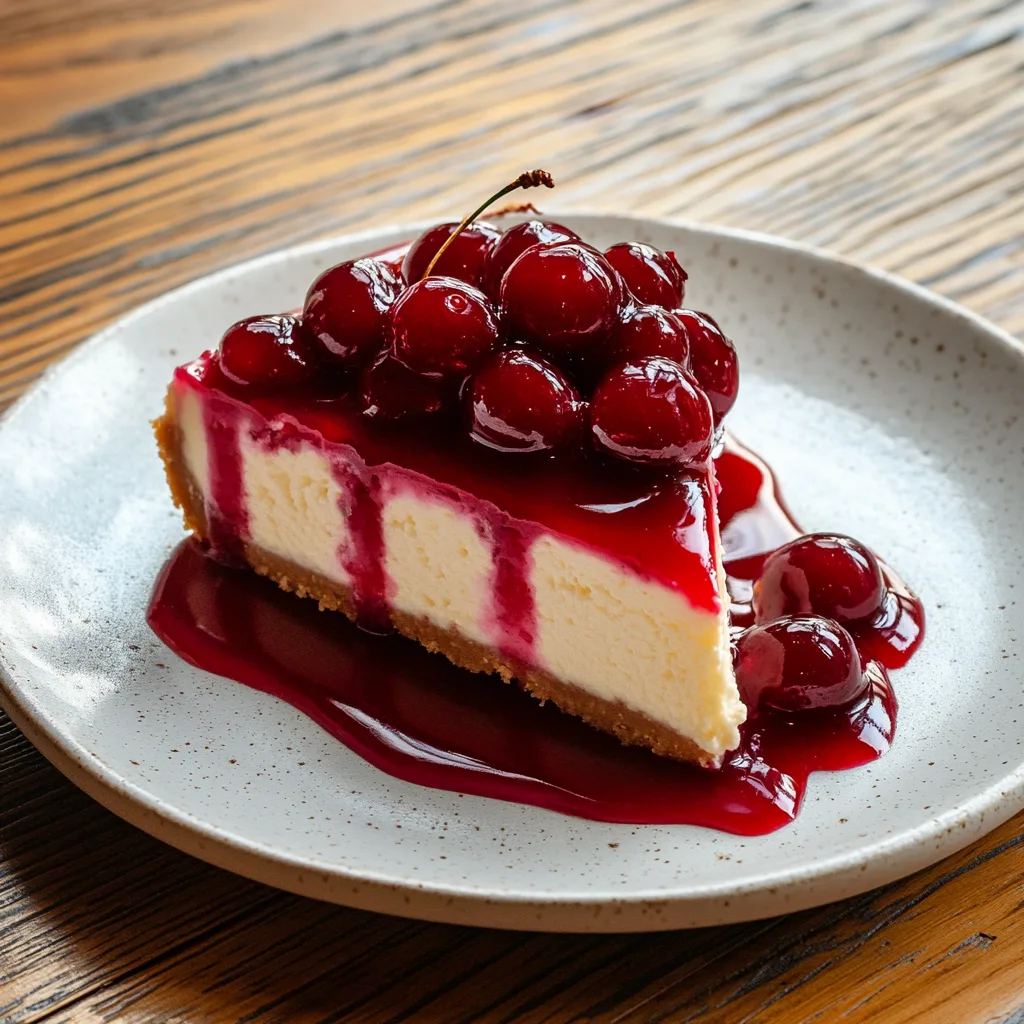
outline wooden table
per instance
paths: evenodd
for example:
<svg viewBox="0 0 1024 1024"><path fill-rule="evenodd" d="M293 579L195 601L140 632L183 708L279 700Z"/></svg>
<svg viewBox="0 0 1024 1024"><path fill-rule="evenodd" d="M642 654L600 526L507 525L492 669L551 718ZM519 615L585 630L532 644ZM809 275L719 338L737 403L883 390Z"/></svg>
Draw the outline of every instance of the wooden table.
<svg viewBox="0 0 1024 1024"><path fill-rule="evenodd" d="M783 234L880 265L963 302L1012 331L1024 332L1024 59L1020 0L741 0L374 0L5 0L0 3L0 410L79 340L151 296L210 270L303 239L409 218L459 213L522 168L544 166L557 172L561 205L694 218ZM259 886L180 855L108 814L67 783L0 716L0 1021L601 1021L879 1021L1024 1022L1024 816L957 856L901 883L826 908L748 925L649 936L575 937L504 933L418 923L323 905Z"/></svg>

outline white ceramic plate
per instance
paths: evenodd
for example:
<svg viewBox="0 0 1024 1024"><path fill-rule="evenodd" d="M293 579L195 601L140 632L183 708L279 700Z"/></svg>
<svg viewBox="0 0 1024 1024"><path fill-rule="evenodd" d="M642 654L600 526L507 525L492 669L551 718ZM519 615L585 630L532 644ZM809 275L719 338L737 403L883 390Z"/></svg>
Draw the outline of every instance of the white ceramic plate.
<svg viewBox="0 0 1024 1024"><path fill-rule="evenodd" d="M750 919L849 896L927 865L989 830L1024 805L1024 701L1020 677L1022 561L1024 366L1020 344L981 319L914 286L793 244L751 234L624 218L560 216L597 245L635 238L677 251L690 273L688 303L712 311L739 344L744 378L731 428L775 466L790 504L804 527L848 531L884 554L922 596L929 616L927 642L908 668L894 675L901 708L896 744L882 760L860 770L813 776L799 820L773 835L751 840L691 827L635 827L577 820L541 809L416 787L380 773L283 702L183 664L151 635L143 619L151 584L183 531L165 485L149 427L174 366L214 343L228 323L250 313L295 307L319 268L413 235L417 225L277 253L198 281L139 310L84 345L17 405L0 427L0 698L24 732L68 777L117 814L187 852L267 883L338 903L429 919L503 927L583 931L652 930Z"/></svg>

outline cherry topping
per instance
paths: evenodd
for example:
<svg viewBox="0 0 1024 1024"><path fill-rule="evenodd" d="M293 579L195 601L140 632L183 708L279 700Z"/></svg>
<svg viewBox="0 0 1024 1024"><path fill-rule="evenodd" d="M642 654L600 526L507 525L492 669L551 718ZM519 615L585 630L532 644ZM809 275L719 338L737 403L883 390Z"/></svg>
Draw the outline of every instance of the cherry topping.
<svg viewBox="0 0 1024 1024"><path fill-rule="evenodd" d="M385 350L376 360L362 371L359 378L359 402L363 414L376 420L393 421L437 413L445 403L445 390L438 380L415 374Z"/></svg>
<svg viewBox="0 0 1024 1024"><path fill-rule="evenodd" d="M475 287L455 278L430 276L411 285L404 291L390 311L389 322L392 352L397 359L414 372L432 377L463 377L474 369L498 344L498 318L489 299Z"/></svg>
<svg viewBox="0 0 1024 1024"><path fill-rule="evenodd" d="M453 240L432 269L431 274L456 278L475 286L479 285L486 258L501 236L501 232L487 222L475 222L463 228ZM411 245L403 261L402 269L405 280L411 284L419 281L442 246L461 226L456 223L444 223L427 230Z"/></svg>
<svg viewBox="0 0 1024 1024"><path fill-rule="evenodd" d="M219 347L221 369L225 376L236 385L263 389L284 388L301 384L310 379L315 370L313 346L300 320L294 315L268 315L243 319L229 328L222 338Z"/></svg>
<svg viewBox="0 0 1024 1024"><path fill-rule="evenodd" d="M736 647L736 677L742 699L752 712L760 705L787 711L795 711L848 704L859 696L867 685L856 646L850 634L837 622L816 616L782 618L768 624L753 627L740 635Z"/></svg>
<svg viewBox="0 0 1024 1024"><path fill-rule="evenodd" d="M885 585L878 561L868 549L852 538L840 535L821 533L803 536L781 547L766 559L759 581L755 585L753 603L757 622L766 622L784 615L823 615L841 622L853 622L871 615L882 607L885 597Z"/></svg>
<svg viewBox="0 0 1024 1024"><path fill-rule="evenodd" d="M535 219L515 225L507 230L488 254L484 268L481 287L489 295L496 299L500 293L501 282L507 270L519 255L534 244L553 245L564 242L579 241L579 236L571 230L559 224Z"/></svg>
<svg viewBox="0 0 1024 1024"><path fill-rule="evenodd" d="M687 275L672 252L664 252L652 246L634 242L615 244L605 252L606 259L617 271L631 293L640 303L661 306L667 309L674 309L682 304Z"/></svg>
<svg viewBox="0 0 1024 1024"><path fill-rule="evenodd" d="M682 322L688 336L690 356L690 370L707 394L714 412L716 425L720 422L735 402L739 387L739 371L737 354L733 343L726 337L714 319L707 314L685 309L676 309L675 314Z"/></svg>
<svg viewBox="0 0 1024 1024"><path fill-rule="evenodd" d="M548 355L580 355L607 337L617 322L622 289L615 271L600 253L581 243L564 243L553 246L535 245L518 256L504 276L500 291L503 325L510 337L532 343Z"/></svg>
<svg viewBox="0 0 1024 1024"><path fill-rule="evenodd" d="M546 451L565 447L580 435L583 416L583 404L574 387L560 370L542 357L523 349L514 348L499 352L490 358L470 382L467 395L471 437L482 445L505 452L527 452Z"/></svg>
<svg viewBox="0 0 1024 1024"><path fill-rule="evenodd" d="M372 258L360 258L328 269L315 280L307 293L303 314L303 323L323 348L325 364L341 368L359 367L372 359L383 343L385 316L401 289L400 279L392 266Z"/></svg>
<svg viewBox="0 0 1024 1024"><path fill-rule="evenodd" d="M597 386L591 403L590 416L591 433L597 447L622 459L651 464L676 464L693 465L706 462L710 455L713 432L712 412L708 400L688 372L672 360L659 356L652 356L619 365L608 372Z"/></svg>
<svg viewBox="0 0 1024 1024"><path fill-rule="evenodd" d="M675 314L659 306L642 305L628 308L614 331L609 347L609 365L656 355L664 356L684 367L688 366L689 350L687 334L683 324Z"/></svg>

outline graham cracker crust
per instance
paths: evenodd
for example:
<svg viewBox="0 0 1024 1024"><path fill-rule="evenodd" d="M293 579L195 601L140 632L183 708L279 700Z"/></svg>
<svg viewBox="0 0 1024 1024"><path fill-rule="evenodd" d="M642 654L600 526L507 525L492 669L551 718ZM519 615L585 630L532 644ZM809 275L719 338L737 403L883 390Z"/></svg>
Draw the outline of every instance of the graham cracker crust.
<svg viewBox="0 0 1024 1024"><path fill-rule="evenodd" d="M496 674L507 683L517 681L522 688L543 703L550 701L563 711L580 718L600 730L615 735L623 744L644 747L659 755L683 761L711 764L715 758L691 740L620 702L604 700L545 671L504 656L497 649L471 640L456 629L443 629L428 619L392 609L389 616L395 631L448 658L454 664L471 672ZM276 582L282 589L317 601L321 610L339 611L356 622L356 606L349 588L246 542L242 547L247 564L256 572ZM174 416L172 391L168 392L165 414L152 423L174 503L182 511L186 528L202 540L208 538L204 499L183 460L180 430Z"/></svg>

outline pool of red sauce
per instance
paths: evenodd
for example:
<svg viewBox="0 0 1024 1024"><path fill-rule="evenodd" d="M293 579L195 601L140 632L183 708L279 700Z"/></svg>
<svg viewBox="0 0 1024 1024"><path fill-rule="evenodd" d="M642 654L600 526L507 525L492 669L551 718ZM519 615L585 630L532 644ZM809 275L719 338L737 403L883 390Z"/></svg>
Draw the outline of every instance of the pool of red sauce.
<svg viewBox="0 0 1024 1024"><path fill-rule="evenodd" d="M360 755L389 774L420 785L531 804L584 818L625 823L701 825L736 834L768 834L796 817L810 772L848 769L872 761L887 750L894 736L897 705L886 670L904 665L924 635L921 605L888 569L889 595L884 611L854 632L871 681L866 694L850 707L792 714L758 713L743 726L741 745L714 770L679 763L629 747L493 678L470 674L402 637L370 635L336 614L322 614L314 602L298 599L248 571L229 568L188 540L175 552L157 584L149 612L150 627L180 656L201 668L270 692L294 705ZM750 625L749 590L767 553L800 533L779 498L772 474L757 457L730 439L716 461L720 515L735 627ZM606 527L599 516L575 518L573 528L612 531L615 549L631 538L617 532L630 514L647 523L643 513L608 508ZM685 576L684 565L668 567Z"/></svg>

